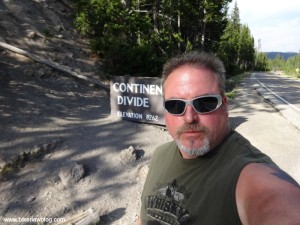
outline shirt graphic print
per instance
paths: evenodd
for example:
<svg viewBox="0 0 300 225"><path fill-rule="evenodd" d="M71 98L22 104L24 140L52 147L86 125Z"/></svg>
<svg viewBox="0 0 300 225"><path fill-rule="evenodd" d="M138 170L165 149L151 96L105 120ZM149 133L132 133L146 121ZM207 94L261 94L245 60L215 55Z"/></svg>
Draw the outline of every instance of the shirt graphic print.
<svg viewBox="0 0 300 225"><path fill-rule="evenodd" d="M182 207L189 197L189 195L184 187L179 187L176 180L172 180L174 181L170 184L159 186L154 192L155 194L147 197L146 206L146 212L148 216L155 220L154 221L148 222L147 225L156 225L160 224L173 225L185 225L189 224L190 220L190 214L188 210Z"/></svg>

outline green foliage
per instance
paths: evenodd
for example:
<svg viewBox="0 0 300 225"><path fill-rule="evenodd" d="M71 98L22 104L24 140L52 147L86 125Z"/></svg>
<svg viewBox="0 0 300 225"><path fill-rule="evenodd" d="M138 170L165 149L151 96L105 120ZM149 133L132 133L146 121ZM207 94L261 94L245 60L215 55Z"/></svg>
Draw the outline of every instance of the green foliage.
<svg viewBox="0 0 300 225"><path fill-rule="evenodd" d="M105 71L110 74L119 75L124 75L130 73L134 76L155 76L162 67L163 62L160 58L156 57L155 50L151 43L141 43L138 45L129 45L124 43L117 39L112 38L103 42L103 39L99 39L92 41L92 49L100 49L103 51L98 55L101 55L103 62Z"/></svg>
<svg viewBox="0 0 300 225"><path fill-rule="evenodd" d="M285 66L285 62L284 58L281 57L280 54L277 54L275 58L274 59L270 61L270 65L271 65L273 70L279 70L277 71L283 70Z"/></svg>
<svg viewBox="0 0 300 225"><path fill-rule="evenodd" d="M166 59L178 53L190 50L197 49L216 52L219 44L220 38L227 23L227 5L232 0L201 0L197 1L179 0L150 1L146 0L73 0L76 6L77 12L75 24L79 32L89 38L92 50L102 58L107 73L117 75L129 74L133 76L156 76L160 75L162 66Z"/></svg>
<svg viewBox="0 0 300 225"><path fill-rule="evenodd" d="M224 63L228 75L234 75L239 73L240 72L238 64L239 44L239 38L240 29L234 23L233 25L233 20L229 20L227 27L225 28L224 33L221 39L219 46L218 54Z"/></svg>
<svg viewBox="0 0 300 225"><path fill-rule="evenodd" d="M259 71L266 71L270 70L269 66L269 62L266 54L261 52L256 52L255 55L255 63L254 70Z"/></svg>
<svg viewBox="0 0 300 225"><path fill-rule="evenodd" d="M236 2L231 14L228 22L220 41L218 50L218 54L224 63L229 77L240 73L243 71L250 70L254 67L255 61L254 63L255 58L254 39L251 35L251 33L247 25L241 25L239 15L239 10Z"/></svg>
<svg viewBox="0 0 300 225"><path fill-rule="evenodd" d="M226 80L226 96L230 99L234 99L237 93L237 89L236 89L240 83L244 78L249 77L249 73L242 73L234 76L232 76Z"/></svg>
<svg viewBox="0 0 300 225"><path fill-rule="evenodd" d="M286 60L283 58L282 58L278 53L274 59L269 61L269 64L272 70L278 71L282 71L287 75L292 76L290 77L300 78L300 72L299 74L300 66L300 53L292 57L291 57ZM298 67L298 71L297 69Z"/></svg>
<svg viewBox="0 0 300 225"><path fill-rule="evenodd" d="M251 35L250 29L246 25L242 25L241 27L239 39L239 56L238 63L240 67L240 69L244 70L248 70L253 68L254 66L255 53L254 44L254 39Z"/></svg>

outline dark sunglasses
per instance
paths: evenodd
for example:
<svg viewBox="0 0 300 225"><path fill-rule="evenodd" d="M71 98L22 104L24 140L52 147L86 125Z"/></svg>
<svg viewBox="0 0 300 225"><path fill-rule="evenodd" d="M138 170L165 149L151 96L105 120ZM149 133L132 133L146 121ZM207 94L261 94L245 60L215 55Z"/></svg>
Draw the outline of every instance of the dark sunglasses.
<svg viewBox="0 0 300 225"><path fill-rule="evenodd" d="M190 100L178 99L169 99L164 101L164 107L167 112L174 115L182 115L185 113L187 105L191 105L196 112L200 114L206 114L214 111L218 109L222 104L222 96L220 95L207 95L198 97L195 98Z"/></svg>

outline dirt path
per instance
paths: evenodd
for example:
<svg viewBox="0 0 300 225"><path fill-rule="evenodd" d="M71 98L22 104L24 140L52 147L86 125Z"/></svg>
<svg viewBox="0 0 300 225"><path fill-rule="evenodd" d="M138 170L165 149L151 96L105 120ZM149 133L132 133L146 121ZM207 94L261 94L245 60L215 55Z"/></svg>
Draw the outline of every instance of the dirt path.
<svg viewBox="0 0 300 225"><path fill-rule="evenodd" d="M101 224L134 224L139 210L139 198L143 181L147 170L146 164L155 147L169 139L168 133L158 127L110 119L110 103L106 92L69 77L39 63L34 62L25 57L0 49L0 166L2 171L0 179L0 220L2 225L4 218L39 218L43 217L52 218L60 217L65 218L92 207L101 210ZM61 64L78 73L105 82L105 77L101 72L101 63L91 54L85 40L76 33L73 26L74 12L68 0L24 1L0 1L0 41L13 45L48 60Z"/></svg>
<svg viewBox="0 0 300 225"><path fill-rule="evenodd" d="M166 131L160 127L123 121L118 121L110 118L109 98L106 92L88 86L65 77L52 75L40 78L24 75L22 68L27 66L25 61L22 66L13 66L11 58L10 63L1 59L0 96L1 101L0 110L0 119L1 123L0 134L0 157L3 165L16 160L16 156L24 156L18 170L2 174L0 189L0 215L4 218L17 217L26 218L31 217L66 218L71 215L92 207L102 209L102 224L134 224L139 208L139 199L150 155L156 146L170 139ZM83 168L84 174L80 174L80 169L73 174L69 171L73 168L75 162ZM139 154L140 159L133 158L129 149L131 145ZM73 176L79 176L78 180L68 179L68 175L61 175L66 170Z"/></svg>

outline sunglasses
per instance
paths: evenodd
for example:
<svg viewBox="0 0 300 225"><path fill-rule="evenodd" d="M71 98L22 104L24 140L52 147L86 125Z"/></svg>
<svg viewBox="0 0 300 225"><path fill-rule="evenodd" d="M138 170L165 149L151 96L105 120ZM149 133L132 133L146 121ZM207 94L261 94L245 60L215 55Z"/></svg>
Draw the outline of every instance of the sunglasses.
<svg viewBox="0 0 300 225"><path fill-rule="evenodd" d="M178 115L176 116L182 115L185 113L187 105L191 105L196 112L200 114L205 114L210 113L218 109L222 104L222 96L220 95L207 95L198 97L195 98L190 100L178 99L169 99L164 101L164 107L167 112L173 115Z"/></svg>

